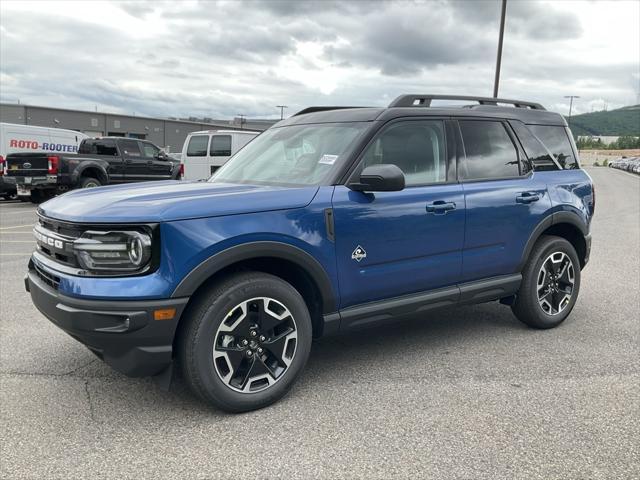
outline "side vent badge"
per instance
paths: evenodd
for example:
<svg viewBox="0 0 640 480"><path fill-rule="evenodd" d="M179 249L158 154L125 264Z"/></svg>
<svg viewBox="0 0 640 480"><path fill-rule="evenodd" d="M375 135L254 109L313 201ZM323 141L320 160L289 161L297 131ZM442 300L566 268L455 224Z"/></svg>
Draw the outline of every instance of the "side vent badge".
<svg viewBox="0 0 640 480"><path fill-rule="evenodd" d="M367 257L367 253L362 246L358 245L353 252L351 258L356 261L359 262L363 259Z"/></svg>

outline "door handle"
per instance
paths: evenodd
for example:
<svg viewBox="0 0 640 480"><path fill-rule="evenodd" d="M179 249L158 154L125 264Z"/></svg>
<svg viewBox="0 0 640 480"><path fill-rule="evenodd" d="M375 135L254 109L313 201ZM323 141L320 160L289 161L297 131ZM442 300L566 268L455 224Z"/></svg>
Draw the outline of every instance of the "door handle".
<svg viewBox="0 0 640 480"><path fill-rule="evenodd" d="M132 160L128 159L125 159L124 162L125 164L129 164L132 163Z"/></svg>
<svg viewBox="0 0 640 480"><path fill-rule="evenodd" d="M149 160L148 162L147 160L147 165L152 166L154 164L153 161Z"/></svg>
<svg viewBox="0 0 640 480"><path fill-rule="evenodd" d="M534 192L522 192L516 196L516 202L518 203L527 204L535 202L540 200L540 196L538 193Z"/></svg>
<svg viewBox="0 0 640 480"><path fill-rule="evenodd" d="M446 214L447 212L456 208L456 204L453 202L447 202L442 200L438 200L433 202L426 205L426 209L427 213L440 214Z"/></svg>

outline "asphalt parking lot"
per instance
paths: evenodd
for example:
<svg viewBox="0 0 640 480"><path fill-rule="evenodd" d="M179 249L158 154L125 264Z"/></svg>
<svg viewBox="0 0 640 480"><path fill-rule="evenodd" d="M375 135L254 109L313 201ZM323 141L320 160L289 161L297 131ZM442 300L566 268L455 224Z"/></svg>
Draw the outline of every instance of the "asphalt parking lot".
<svg viewBox="0 0 640 480"><path fill-rule="evenodd" d="M306 371L289 396L268 409L241 415L226 415L199 402L179 383L166 394L151 379L130 379L112 371L82 346L50 323L34 309L21 281L33 246L31 231L36 209L30 204L0 201L0 478L395 478L604 478L636 478L640 477L640 178L614 169L589 169L598 190L592 258L583 275L580 298L570 318L556 330L536 331L519 324L508 308L495 303L430 313L428 317L362 333L316 341Z"/></svg>

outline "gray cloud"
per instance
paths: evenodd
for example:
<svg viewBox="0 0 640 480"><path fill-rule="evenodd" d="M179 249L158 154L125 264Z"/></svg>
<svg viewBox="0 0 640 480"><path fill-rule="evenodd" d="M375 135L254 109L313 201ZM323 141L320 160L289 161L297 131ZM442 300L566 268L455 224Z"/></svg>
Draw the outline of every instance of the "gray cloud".
<svg viewBox="0 0 640 480"><path fill-rule="evenodd" d="M4 8L0 20L0 73L2 77L1 100L66 107L131 112L148 115L229 117L241 113L252 116L277 116L276 104L288 104L291 112L312 104L340 104L385 105L400 93L412 91L486 95L491 93L499 17L499 1L364 1L344 2L322 1L246 1L188 3L161 1L151 3L136 1L114 3L128 19L139 19L142 33L124 30L106 19L102 22L60 16L35 9L27 15ZM594 68L590 58L567 58L567 47L587 35L575 10L537 1L510 1L508 8L501 94L559 106L567 89L596 98L603 92L611 102L623 103L636 95L638 65L637 58L605 68Z"/></svg>

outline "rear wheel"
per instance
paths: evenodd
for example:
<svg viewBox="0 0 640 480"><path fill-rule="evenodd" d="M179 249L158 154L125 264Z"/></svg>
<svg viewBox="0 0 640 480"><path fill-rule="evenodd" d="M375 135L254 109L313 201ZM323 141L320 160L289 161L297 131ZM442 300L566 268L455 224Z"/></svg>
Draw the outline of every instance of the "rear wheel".
<svg viewBox="0 0 640 480"><path fill-rule="evenodd" d="M98 187L102 185L100 181L98 179L90 177L83 177L81 180L80 184L80 188L91 188Z"/></svg>
<svg viewBox="0 0 640 480"><path fill-rule="evenodd" d="M524 269L522 283L512 309L517 318L528 325L535 328L552 328L563 322L573 309L579 292L580 282L580 263L574 247L565 239L553 236L543 236L536 244Z"/></svg>
<svg viewBox="0 0 640 480"><path fill-rule="evenodd" d="M292 286L281 279L269 274L248 272L237 274L209 288L188 312L185 318L186 323L179 337L179 357L185 379L194 392L206 401L226 411L239 412L262 408L276 401L286 394L303 369L309 355L312 336L311 318L304 300Z"/></svg>

